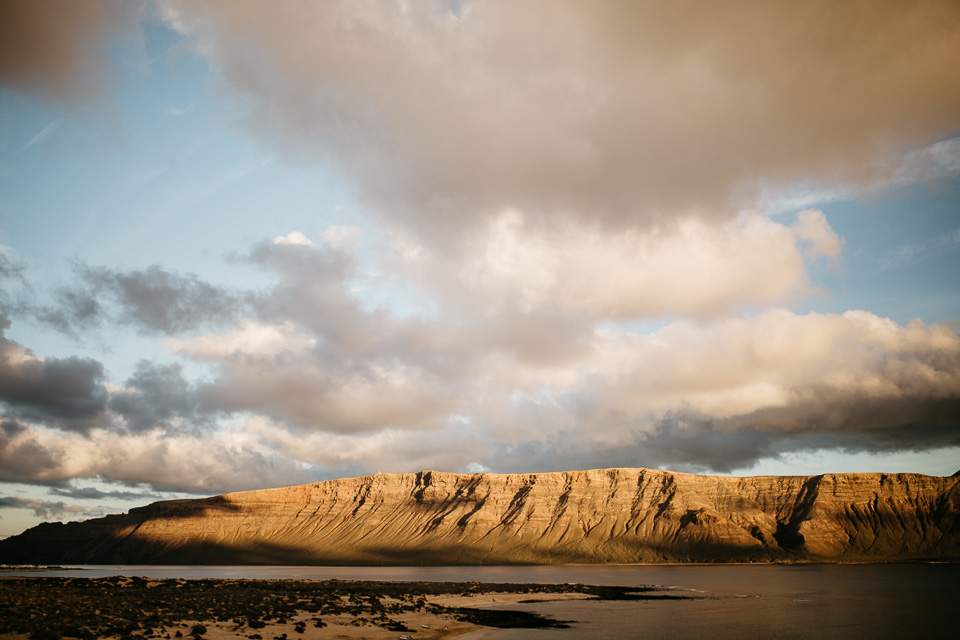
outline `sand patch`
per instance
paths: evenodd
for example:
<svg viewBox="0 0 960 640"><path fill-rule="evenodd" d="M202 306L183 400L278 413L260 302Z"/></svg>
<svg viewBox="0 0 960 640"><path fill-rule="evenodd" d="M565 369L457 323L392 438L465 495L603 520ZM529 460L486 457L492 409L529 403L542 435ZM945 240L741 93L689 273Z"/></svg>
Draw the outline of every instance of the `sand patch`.
<svg viewBox="0 0 960 640"><path fill-rule="evenodd" d="M650 597L634 593L637 588L580 585L500 584L478 583L270 580L158 580L120 576L107 578L0 578L0 639L33 637L37 640L128 638L132 640L218 640L222 638L246 638L250 640L285 640L325 638L384 640L405 635L417 640L453 638L490 628L552 628L568 626L564 621L540 616L515 604L596 598L632 599Z"/></svg>
<svg viewBox="0 0 960 640"><path fill-rule="evenodd" d="M445 595L429 597L428 601L439 606L452 607L465 607L480 608L503 604L515 604L525 602L543 602L563 600L577 600L588 599L594 596L582 593L521 593L500 592L496 593L486 593L463 595Z"/></svg>
<svg viewBox="0 0 960 640"><path fill-rule="evenodd" d="M187 621L166 627L148 638L179 640L195 640L192 631L196 625L202 625L204 629L201 640L223 640L239 638L269 640L278 638L310 640L394 640L403 635L409 635L415 640L441 640L457 638L472 632L487 629L473 624L460 622L448 616L440 616L427 613L399 616L398 620L410 630L398 631L385 629L363 619L347 615L328 616L323 619L324 627L317 627L315 619L307 615L302 615L281 624L267 624L262 628L252 629L245 625L241 626L233 623L218 623ZM0 634L0 640L28 640L27 635ZM118 636L107 636L112 639Z"/></svg>

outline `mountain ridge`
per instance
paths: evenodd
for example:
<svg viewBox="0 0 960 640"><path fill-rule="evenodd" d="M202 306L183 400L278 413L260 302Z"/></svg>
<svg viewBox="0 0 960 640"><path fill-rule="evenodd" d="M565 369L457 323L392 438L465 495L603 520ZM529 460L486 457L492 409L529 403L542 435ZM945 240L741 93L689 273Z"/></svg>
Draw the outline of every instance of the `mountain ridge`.
<svg viewBox="0 0 960 640"><path fill-rule="evenodd" d="M909 474L827 474L815 476L707 476L646 469L620 468L521 474L459 474L434 471L340 479L292 487L231 493L205 498L157 502L122 514L75 523L45 523L0 542L0 563L147 564L299 564L316 565L641 563L646 562L853 562L924 560L960 560L960 478Z"/></svg>

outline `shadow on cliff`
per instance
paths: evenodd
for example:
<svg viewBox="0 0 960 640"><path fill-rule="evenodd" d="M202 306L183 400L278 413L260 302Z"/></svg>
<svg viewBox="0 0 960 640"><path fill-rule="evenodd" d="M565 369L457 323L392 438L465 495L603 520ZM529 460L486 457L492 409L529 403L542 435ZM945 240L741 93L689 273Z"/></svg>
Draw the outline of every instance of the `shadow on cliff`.
<svg viewBox="0 0 960 640"><path fill-rule="evenodd" d="M132 508L125 516L106 516L109 517L138 517L145 519L181 519L208 516L240 511L242 507L223 496L216 496L211 498L171 500L157 502L141 507Z"/></svg>
<svg viewBox="0 0 960 640"><path fill-rule="evenodd" d="M153 561L148 557L177 547L176 542L150 543L136 533L147 521L211 517L239 511L241 507L222 496L204 499L163 501L132 509L126 514L111 515L86 521L42 523L19 534L0 541L0 564L50 564L63 563L76 564L145 563Z"/></svg>

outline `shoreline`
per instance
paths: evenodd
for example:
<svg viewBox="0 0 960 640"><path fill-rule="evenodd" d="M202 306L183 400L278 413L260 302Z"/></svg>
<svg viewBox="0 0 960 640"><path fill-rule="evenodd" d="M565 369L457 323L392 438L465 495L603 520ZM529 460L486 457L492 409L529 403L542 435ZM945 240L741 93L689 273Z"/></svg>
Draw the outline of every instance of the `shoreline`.
<svg viewBox="0 0 960 640"><path fill-rule="evenodd" d="M502 606L563 600L611 600L690 599L649 587L624 587L575 584L517 584L495 583L350 581L346 580L153 579L137 577L65 578L37 576L0 578L0 639L56 640L73 637L82 640L101 638L220 640L224 638L245 638L249 640L330 638L384 640L405 635L418 640L442 640L467 637L477 640L496 628L567 628L571 622Z"/></svg>
<svg viewBox="0 0 960 640"><path fill-rule="evenodd" d="M639 562L594 562L470 564L402 564L366 563L350 564L299 564L245 563L229 564L209 563L119 563L11 564L0 564L0 573L35 571L79 571L94 567L122 567L126 568L147 567L186 567L197 568L242 567L258 568L265 567L317 569L321 568L340 569L358 568L362 569L379 568L501 568L545 567L560 568L615 567L750 566L838 565L901 565L924 564L960 564L960 556L937 558L928 557L883 559L832 559L824 558L814 559L733 561L729 560L717 561L706 560L686 561Z"/></svg>

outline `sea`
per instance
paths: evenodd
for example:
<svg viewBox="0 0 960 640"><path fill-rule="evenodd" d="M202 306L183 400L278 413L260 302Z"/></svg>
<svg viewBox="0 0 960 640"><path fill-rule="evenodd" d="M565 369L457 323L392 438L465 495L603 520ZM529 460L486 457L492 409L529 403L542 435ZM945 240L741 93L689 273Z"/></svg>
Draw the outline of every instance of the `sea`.
<svg viewBox="0 0 960 640"><path fill-rule="evenodd" d="M688 596L682 599L627 601L569 601L495 606L527 610L571 623L569 629L484 631L472 637L487 640L595 640L700 638L729 639L876 639L895 638L960 637L960 564L917 563L913 564L683 565L613 565L424 567L363 567L86 565L65 567L40 573L4 571L2 575L81 577L138 576L157 578L187 578L430 581L536 583L575 583L658 587L658 594Z"/></svg>

